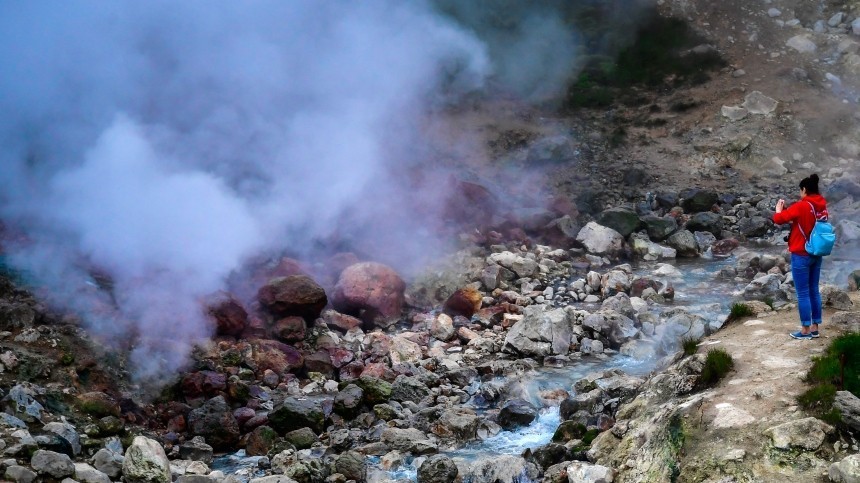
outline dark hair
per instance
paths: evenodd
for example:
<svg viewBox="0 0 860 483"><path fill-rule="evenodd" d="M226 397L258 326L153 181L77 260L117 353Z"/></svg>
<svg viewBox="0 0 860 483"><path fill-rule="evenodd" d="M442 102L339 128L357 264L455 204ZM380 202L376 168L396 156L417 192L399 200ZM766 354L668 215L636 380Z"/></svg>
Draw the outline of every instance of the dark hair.
<svg viewBox="0 0 860 483"><path fill-rule="evenodd" d="M807 194L820 194L818 183L819 183L819 178L817 174L813 174L808 177L801 180L799 186L801 189L805 189Z"/></svg>

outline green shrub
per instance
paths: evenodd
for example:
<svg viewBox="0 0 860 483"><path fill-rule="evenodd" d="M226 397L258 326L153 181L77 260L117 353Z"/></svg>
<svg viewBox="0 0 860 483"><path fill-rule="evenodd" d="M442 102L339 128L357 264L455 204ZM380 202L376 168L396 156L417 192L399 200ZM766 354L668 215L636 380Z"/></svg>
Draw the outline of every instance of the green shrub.
<svg viewBox="0 0 860 483"><path fill-rule="evenodd" d="M703 387L712 387L733 369L734 363L730 354L722 348L716 348L708 351L702 372L699 379L699 385Z"/></svg>
<svg viewBox="0 0 860 483"><path fill-rule="evenodd" d="M751 308L744 303L740 302L739 303L735 303L731 306L730 315L730 320L737 320L746 317L754 316L755 314Z"/></svg>
<svg viewBox="0 0 860 483"><path fill-rule="evenodd" d="M681 342L684 354L688 356L695 354L698 350L699 339L691 337L684 337Z"/></svg>
<svg viewBox="0 0 860 483"><path fill-rule="evenodd" d="M797 397L798 404L804 409L809 411L821 419L831 424L836 424L842 421L838 411L833 406L836 391L841 388L854 394L860 396L860 333L848 333L834 339L827 349L824 355L813 358L813 364L806 377L806 381L814 386Z"/></svg>

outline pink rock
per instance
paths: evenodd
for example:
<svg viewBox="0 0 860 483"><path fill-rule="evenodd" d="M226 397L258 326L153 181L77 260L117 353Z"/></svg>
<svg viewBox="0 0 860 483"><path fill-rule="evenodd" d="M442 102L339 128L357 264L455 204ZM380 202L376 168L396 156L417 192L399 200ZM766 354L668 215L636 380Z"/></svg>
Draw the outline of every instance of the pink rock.
<svg viewBox="0 0 860 483"><path fill-rule="evenodd" d="M332 348L328 349L332 364L336 368L340 369L347 364L353 361L355 356L354 356L353 352L343 348Z"/></svg>
<svg viewBox="0 0 860 483"><path fill-rule="evenodd" d="M234 410L233 415L239 425L244 425L248 421L253 418L256 414L254 410L250 408L246 407L242 407Z"/></svg>
<svg viewBox="0 0 860 483"><path fill-rule="evenodd" d="M306 322L302 317L294 316L290 316L279 320L274 323L272 329L273 335L279 339L288 342L296 342L304 340L306 333Z"/></svg>
<svg viewBox="0 0 860 483"><path fill-rule="evenodd" d="M253 367L258 374L263 374L267 368L279 374L284 374L292 371L301 369L304 364L304 360L300 352L295 348L289 345L273 340L259 339L252 341L252 362L257 367Z"/></svg>
<svg viewBox="0 0 860 483"><path fill-rule="evenodd" d="M343 314L333 310L325 310L322 315L323 319L329 327L337 329L345 333L351 329L362 326L362 321L355 317Z"/></svg>
<svg viewBox="0 0 860 483"><path fill-rule="evenodd" d="M216 331L217 335L236 336L241 334L249 324L247 312L240 303L228 294L219 294L218 298L210 303L208 312L212 318L216 321Z"/></svg>
<svg viewBox="0 0 860 483"><path fill-rule="evenodd" d="M353 361L340 368L339 372L340 380L343 381L348 381L358 379L361 375L365 367L363 363L359 361Z"/></svg>
<svg viewBox="0 0 860 483"><path fill-rule="evenodd" d="M271 313L279 317L290 316L300 316L311 322L317 318L327 303L327 297L323 288L308 276L300 275L293 275L289 276L273 278L258 291L258 298L262 306Z"/></svg>
<svg viewBox="0 0 860 483"><path fill-rule="evenodd" d="M394 323L400 317L404 299L405 283L394 270L383 264L372 262L365 262L352 265L343 271L336 286L332 302L337 311L358 316L369 326L387 327Z"/></svg>
<svg viewBox="0 0 860 483"><path fill-rule="evenodd" d="M368 376L373 377L391 382L396 378L396 374L386 365L382 363L371 363L366 365L361 373L360 377Z"/></svg>

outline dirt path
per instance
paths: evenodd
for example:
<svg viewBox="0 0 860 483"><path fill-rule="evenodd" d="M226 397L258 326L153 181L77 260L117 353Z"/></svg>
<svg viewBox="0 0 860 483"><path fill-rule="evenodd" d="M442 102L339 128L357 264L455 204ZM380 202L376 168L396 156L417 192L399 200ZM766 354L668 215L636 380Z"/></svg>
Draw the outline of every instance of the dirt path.
<svg viewBox="0 0 860 483"><path fill-rule="evenodd" d="M785 422L797 420L809 416L797 406L796 397L809 388L803 379L812 357L823 353L831 341L843 332L845 328L829 325L821 325L822 338L801 341L790 338L788 334L799 327L799 319L795 309L764 313L732 324L703 340L699 351L721 346L731 354L735 362L735 369L719 385L704 396L697 411L693 411L688 426L693 429L687 436L684 446L681 481L750 481L773 482L798 481L827 481L825 464L820 459L805 459L799 454L787 459L780 455L768 454L767 437L762 434L766 429ZM831 443L825 443L818 452L823 459L837 461L846 455L842 452L835 451ZM860 294L854 292L851 297L856 307L860 307ZM825 313L825 324L834 312L828 309Z"/></svg>

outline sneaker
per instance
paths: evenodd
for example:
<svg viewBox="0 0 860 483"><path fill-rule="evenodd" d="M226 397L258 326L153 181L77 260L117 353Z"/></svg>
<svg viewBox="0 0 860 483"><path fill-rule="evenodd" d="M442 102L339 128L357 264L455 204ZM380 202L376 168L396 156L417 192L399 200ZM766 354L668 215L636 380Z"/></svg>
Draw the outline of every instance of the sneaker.
<svg viewBox="0 0 860 483"><path fill-rule="evenodd" d="M797 331L799 332L790 333L790 336L795 339L802 340L812 339L813 337L810 333L806 334L801 333L803 332Z"/></svg>
<svg viewBox="0 0 860 483"><path fill-rule="evenodd" d="M819 331L811 331L810 334L811 338L819 338L820 336Z"/></svg>

